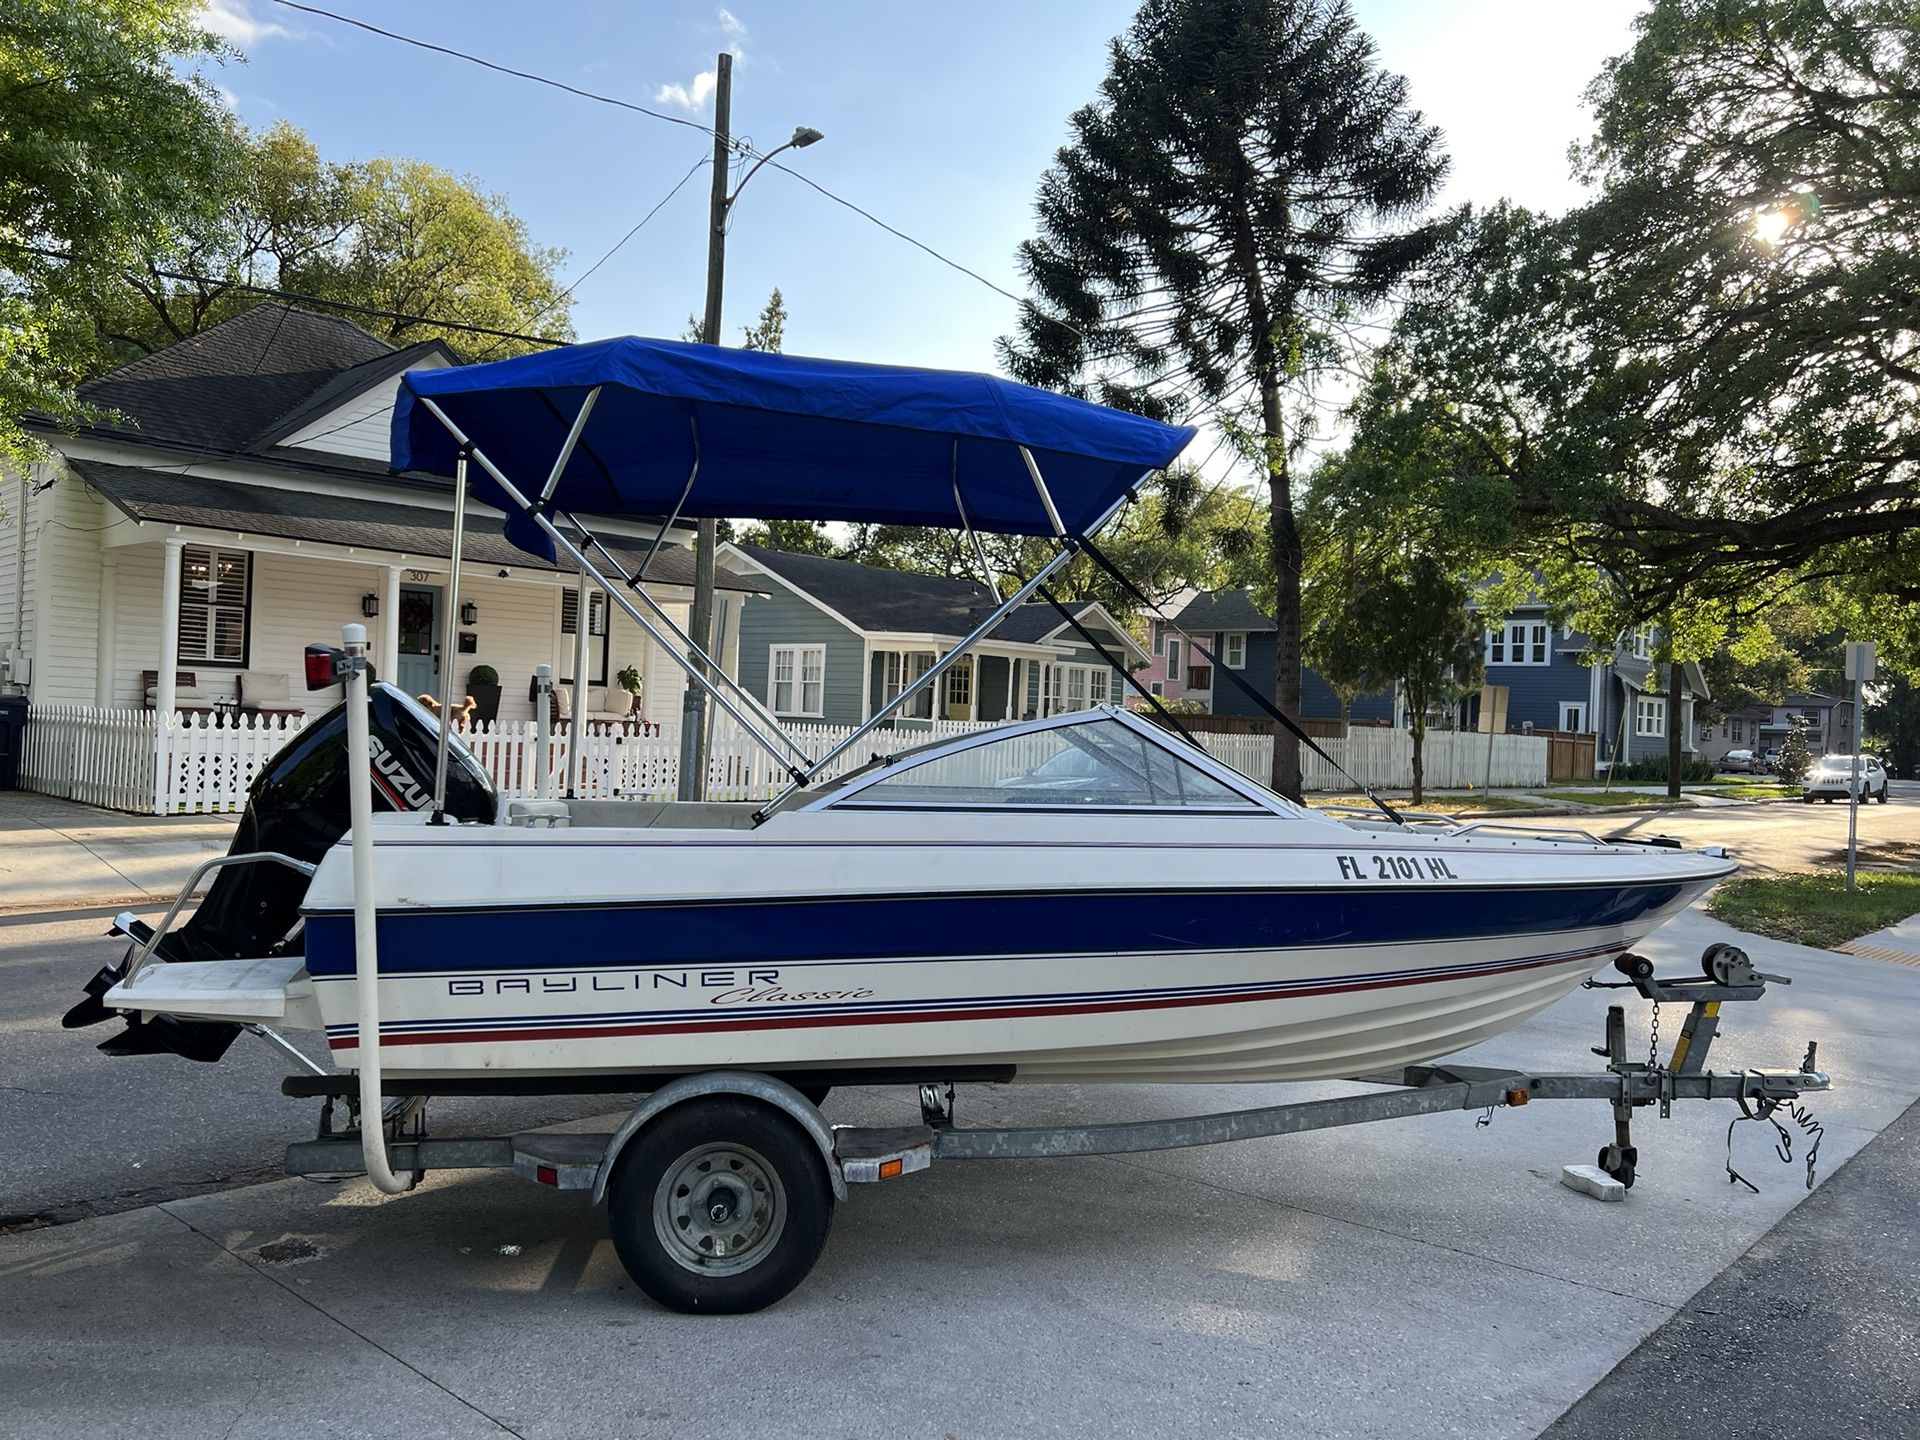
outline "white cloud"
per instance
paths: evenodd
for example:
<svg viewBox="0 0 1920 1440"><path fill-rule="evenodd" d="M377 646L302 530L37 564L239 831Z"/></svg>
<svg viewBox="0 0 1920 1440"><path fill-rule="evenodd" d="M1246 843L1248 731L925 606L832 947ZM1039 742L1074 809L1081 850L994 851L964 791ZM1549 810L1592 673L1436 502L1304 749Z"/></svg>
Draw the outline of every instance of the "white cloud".
<svg viewBox="0 0 1920 1440"><path fill-rule="evenodd" d="M689 84L669 83L658 86L654 93L655 103L670 104L689 111L702 110L716 85L716 71L706 70L695 75ZM717 11L719 33L726 37L726 48L737 62L744 62L747 27L728 9L720 7Z"/></svg>
<svg viewBox="0 0 1920 1440"><path fill-rule="evenodd" d="M671 83L658 87L653 97L657 103L672 104L689 111L697 111L703 108L716 83L716 71L702 71L694 77L690 85Z"/></svg>
<svg viewBox="0 0 1920 1440"><path fill-rule="evenodd" d="M306 33L273 22L257 19L250 13L247 0L205 0L195 18L202 27L242 47L250 46L262 40L275 38L302 39Z"/></svg>

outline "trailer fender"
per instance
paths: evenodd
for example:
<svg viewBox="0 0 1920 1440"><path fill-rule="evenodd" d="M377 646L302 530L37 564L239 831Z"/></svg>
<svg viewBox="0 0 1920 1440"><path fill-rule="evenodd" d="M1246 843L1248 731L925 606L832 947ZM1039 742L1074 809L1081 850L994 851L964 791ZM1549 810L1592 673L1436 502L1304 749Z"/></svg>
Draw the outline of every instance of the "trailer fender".
<svg viewBox="0 0 1920 1440"><path fill-rule="evenodd" d="M681 1102L701 1097L731 1093L755 1099L787 1114L805 1130L818 1147L826 1166L836 1200L847 1199L846 1182L835 1154L833 1130L819 1110L789 1084L761 1073L720 1071L704 1073L675 1080L649 1096L626 1119L610 1139L603 1154L592 1189L593 1202L604 1203L609 1177L616 1161L626 1144L654 1119Z"/></svg>

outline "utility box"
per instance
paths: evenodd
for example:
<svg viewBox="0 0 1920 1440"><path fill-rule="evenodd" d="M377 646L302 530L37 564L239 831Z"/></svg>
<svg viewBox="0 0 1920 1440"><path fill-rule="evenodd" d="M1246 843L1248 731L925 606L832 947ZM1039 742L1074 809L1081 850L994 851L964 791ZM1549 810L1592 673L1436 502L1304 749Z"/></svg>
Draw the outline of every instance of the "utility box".
<svg viewBox="0 0 1920 1440"><path fill-rule="evenodd" d="M0 790L18 789L25 730L28 723L28 698L23 695L0 695Z"/></svg>

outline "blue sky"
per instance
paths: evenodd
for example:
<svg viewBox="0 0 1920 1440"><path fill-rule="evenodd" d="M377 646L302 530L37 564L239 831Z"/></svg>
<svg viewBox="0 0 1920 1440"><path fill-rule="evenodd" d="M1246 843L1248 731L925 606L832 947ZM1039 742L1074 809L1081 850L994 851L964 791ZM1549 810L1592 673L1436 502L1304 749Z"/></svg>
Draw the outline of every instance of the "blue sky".
<svg viewBox="0 0 1920 1440"><path fill-rule="evenodd" d="M695 119L710 118L710 102L691 104L719 49L735 49L734 129L767 150L805 123L826 132L822 144L782 157L823 184L1016 293L1015 247L1030 233L1034 184L1105 69L1105 44L1132 16L1128 0L982 0L938 6L841 0L831 4L590 3L316 0L341 13ZM250 125L285 118L307 130L328 158L417 155L505 195L540 242L569 250L562 276L576 277L664 195L711 143L701 133L562 94L259 0L210 0L204 16L247 56L208 73ZM1579 94L1607 57L1626 49L1636 0L1354 0L1386 66L1409 76L1413 101L1446 130L1455 169L1446 200L1511 198L1556 210L1576 199L1565 151L1588 130ZM737 207L728 247L726 318L731 339L777 283L788 300L790 351L977 370L994 367L993 341L1011 327L1014 305L770 168L758 174ZM574 322L583 339L619 332L679 336L704 295L705 170L578 291Z"/></svg>

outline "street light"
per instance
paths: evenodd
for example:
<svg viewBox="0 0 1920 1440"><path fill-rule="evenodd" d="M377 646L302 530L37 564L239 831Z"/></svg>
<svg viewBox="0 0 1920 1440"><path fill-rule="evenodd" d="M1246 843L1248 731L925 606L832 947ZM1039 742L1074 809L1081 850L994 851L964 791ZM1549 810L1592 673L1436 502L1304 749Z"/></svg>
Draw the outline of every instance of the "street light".
<svg viewBox="0 0 1920 1440"><path fill-rule="evenodd" d="M758 169L785 150L808 147L825 137L820 130L798 125L789 141L760 157L729 194L727 190L727 165L730 142L731 53L722 52L717 58L715 96L713 172L710 201L707 285L702 337L706 344L719 345L724 277L726 222L732 206ZM704 799L707 755L704 689L691 683L684 690L679 756L678 799ZM688 632L701 651L711 654L715 581L716 519L699 519L696 532L694 593L689 619ZM706 679L706 667L694 657L689 657Z"/></svg>

